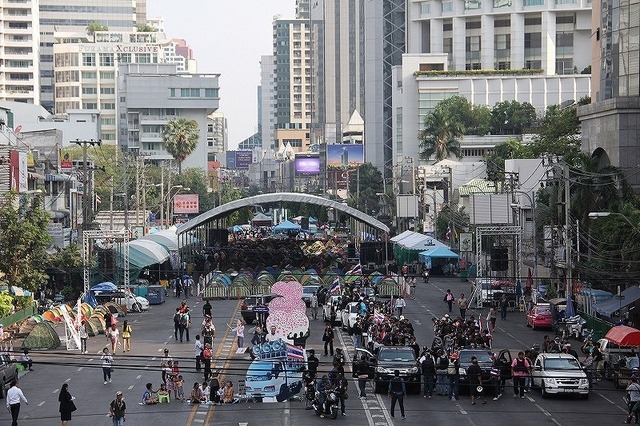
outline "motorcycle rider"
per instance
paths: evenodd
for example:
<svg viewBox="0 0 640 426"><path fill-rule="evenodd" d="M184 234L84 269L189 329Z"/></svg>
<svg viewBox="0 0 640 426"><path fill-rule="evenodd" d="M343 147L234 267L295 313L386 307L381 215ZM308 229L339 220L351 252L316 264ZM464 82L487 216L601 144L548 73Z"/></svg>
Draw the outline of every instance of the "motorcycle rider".
<svg viewBox="0 0 640 426"><path fill-rule="evenodd" d="M316 387L317 393L318 406L321 412L320 417L324 419L324 414L326 411L325 403L326 399L326 392L332 390L332 385L327 375L323 375L322 380L318 383Z"/></svg>

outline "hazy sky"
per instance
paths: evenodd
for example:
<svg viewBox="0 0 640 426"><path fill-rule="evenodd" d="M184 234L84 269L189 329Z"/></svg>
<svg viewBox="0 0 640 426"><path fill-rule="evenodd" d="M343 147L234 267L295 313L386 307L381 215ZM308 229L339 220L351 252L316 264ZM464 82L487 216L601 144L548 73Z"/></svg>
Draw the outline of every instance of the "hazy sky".
<svg viewBox="0 0 640 426"><path fill-rule="evenodd" d="M286 19L293 18L295 14L295 0L181 0L147 0L147 17L164 17L166 34L170 37L185 39L192 49L198 64L198 73L220 73L220 112L224 113L228 121L229 135L229 149L236 149L239 142L255 133L257 129L257 87L260 83L260 56L272 54L272 20L276 14Z"/></svg>

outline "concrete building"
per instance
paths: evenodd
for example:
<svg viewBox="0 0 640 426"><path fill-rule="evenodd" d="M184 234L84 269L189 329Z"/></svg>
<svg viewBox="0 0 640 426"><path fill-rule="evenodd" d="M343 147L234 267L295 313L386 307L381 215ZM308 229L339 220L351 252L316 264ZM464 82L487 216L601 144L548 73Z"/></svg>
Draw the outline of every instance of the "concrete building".
<svg viewBox="0 0 640 426"><path fill-rule="evenodd" d="M163 128L170 120L181 117L196 121L200 130L199 144L192 154L187 157L182 166L183 169L193 167L207 171L207 116L217 110L219 105L219 74L178 74L174 64L127 64L120 67L118 78L118 122L119 146L143 156L150 161L171 160L172 156L165 150L162 135Z"/></svg>
<svg viewBox="0 0 640 426"><path fill-rule="evenodd" d="M40 32L40 77L41 105L53 113L55 107L54 102L54 57L53 50L55 41L53 32L73 32L86 34L86 29L91 23L96 22L108 27L109 31L122 31L131 32L139 25L144 25L142 13L146 13L146 0L110 0L106 2L102 0L40 0L39 4Z"/></svg>
<svg viewBox="0 0 640 426"><path fill-rule="evenodd" d="M55 114L63 114L72 109L80 109L99 110L101 123L100 138L104 143L117 144L116 79L119 65L129 63L164 63L164 46L170 43L161 32L125 32L107 31L105 32L96 32L92 37L82 33L56 33L54 49L55 91Z"/></svg>
<svg viewBox="0 0 640 426"><path fill-rule="evenodd" d="M225 154L228 149L228 133L227 120L223 113L219 112L213 112L207 116L207 153L208 161L223 161Z"/></svg>
<svg viewBox="0 0 640 426"><path fill-rule="evenodd" d="M193 51L192 50L184 39L173 39L163 46L163 53L164 63L169 63L176 64L178 72L191 73L197 73L197 63L193 55Z"/></svg>
<svg viewBox="0 0 640 426"><path fill-rule="evenodd" d="M274 59L273 55L263 55L260 62L261 68L261 84L258 94L258 125L260 133L261 149L275 149L275 126L276 118L274 114L276 103L276 93L275 82L273 77L275 73Z"/></svg>
<svg viewBox="0 0 640 426"><path fill-rule="evenodd" d="M34 0L24 0L19 2L14 0L1 0L0 36L2 40L2 46L0 50L0 99L2 100L36 104L40 103L39 75L40 69L38 54L40 47L38 2Z"/></svg>
<svg viewBox="0 0 640 426"><path fill-rule="evenodd" d="M599 158L601 166L613 165L621 168L625 173L629 182L636 190L640 188L640 176L636 173L640 158L639 140L640 141L640 2L614 2L595 0L593 4L594 12L593 23L592 52L593 72L592 77L593 91L592 104L579 108L578 113L581 120L582 134L582 150Z"/></svg>

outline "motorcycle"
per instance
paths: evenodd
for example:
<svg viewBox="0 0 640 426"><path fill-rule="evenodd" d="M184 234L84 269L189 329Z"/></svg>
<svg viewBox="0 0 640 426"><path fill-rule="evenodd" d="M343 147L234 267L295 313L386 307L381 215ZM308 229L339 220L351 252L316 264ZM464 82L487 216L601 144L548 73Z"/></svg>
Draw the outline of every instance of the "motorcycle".
<svg viewBox="0 0 640 426"><path fill-rule="evenodd" d="M429 283L429 277L430 275L428 270L424 270L426 271L423 271L423 279L424 283Z"/></svg>
<svg viewBox="0 0 640 426"><path fill-rule="evenodd" d="M316 397L316 393L315 380L311 380L313 381L308 382L305 387L305 397L307 401L309 401L306 406L309 407L313 405L313 401L314 401Z"/></svg>
<svg viewBox="0 0 640 426"><path fill-rule="evenodd" d="M312 406L317 416L330 416L332 420L337 418L339 409L338 405L339 401L337 394L334 390L327 390L323 392L324 396L324 401L321 405L319 398L320 392L316 392L316 394Z"/></svg>

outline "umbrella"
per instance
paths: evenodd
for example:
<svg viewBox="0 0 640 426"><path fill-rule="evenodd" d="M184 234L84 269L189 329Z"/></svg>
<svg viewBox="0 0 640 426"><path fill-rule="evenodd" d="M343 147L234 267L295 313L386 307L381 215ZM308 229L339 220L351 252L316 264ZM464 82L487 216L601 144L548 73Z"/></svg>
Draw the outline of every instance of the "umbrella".
<svg viewBox="0 0 640 426"><path fill-rule="evenodd" d="M565 317L567 319L572 317L575 316L575 311L572 300L572 295L570 291L567 296L566 304Z"/></svg>

